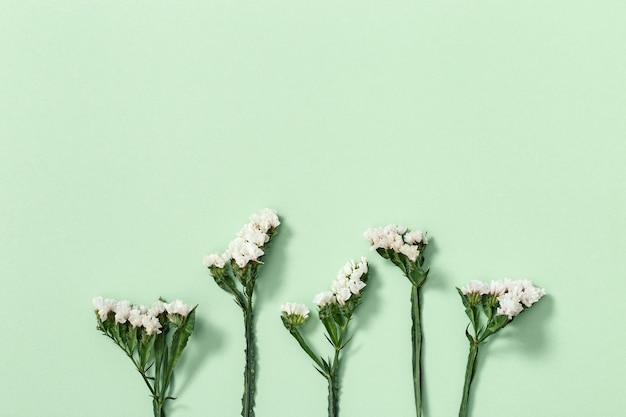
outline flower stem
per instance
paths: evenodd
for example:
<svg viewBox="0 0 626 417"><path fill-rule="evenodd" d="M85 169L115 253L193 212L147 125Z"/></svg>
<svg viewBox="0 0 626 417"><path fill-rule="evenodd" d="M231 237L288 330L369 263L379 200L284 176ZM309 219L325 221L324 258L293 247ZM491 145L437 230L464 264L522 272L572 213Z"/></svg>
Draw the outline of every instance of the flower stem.
<svg viewBox="0 0 626 417"><path fill-rule="evenodd" d="M154 397L153 400L153 407L154 417L165 417L165 414L163 406L164 406L164 402L158 397Z"/></svg>
<svg viewBox="0 0 626 417"><path fill-rule="evenodd" d="M328 379L328 417L338 417L338 389L337 382L334 375L330 375Z"/></svg>
<svg viewBox="0 0 626 417"><path fill-rule="evenodd" d="M254 417L255 374L255 350L254 333L253 320L252 297L251 293L247 295L247 300L244 310L243 308L245 330L246 348L245 352L246 360L244 375L244 393L242 399L242 417Z"/></svg>
<svg viewBox="0 0 626 417"><path fill-rule="evenodd" d="M412 342L413 364L413 378L416 416L421 417L422 413L421 371L421 354L422 336L419 287L413 283L411 294L412 320Z"/></svg>
<svg viewBox="0 0 626 417"><path fill-rule="evenodd" d="M468 406L470 390L472 381L475 374L479 343L476 340L474 343L470 343L470 347L467 364L465 376L465 381L463 391L463 395L459 413L459 417L467 417L468 413Z"/></svg>

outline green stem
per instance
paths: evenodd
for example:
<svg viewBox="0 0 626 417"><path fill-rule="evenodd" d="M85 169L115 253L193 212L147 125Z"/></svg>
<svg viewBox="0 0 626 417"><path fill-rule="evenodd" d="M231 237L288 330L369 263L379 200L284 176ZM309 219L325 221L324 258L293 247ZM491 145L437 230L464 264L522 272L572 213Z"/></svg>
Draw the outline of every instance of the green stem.
<svg viewBox="0 0 626 417"><path fill-rule="evenodd" d="M413 378L416 416L421 417L422 413L421 371L421 354L422 336L419 287L416 285L412 285L411 297L412 321L412 342L413 364Z"/></svg>
<svg viewBox="0 0 626 417"><path fill-rule="evenodd" d="M154 417L165 417L164 406L164 402L159 396L153 398L153 407Z"/></svg>
<svg viewBox="0 0 626 417"><path fill-rule="evenodd" d="M459 413L459 417L467 417L468 413L468 406L470 390L472 381L475 374L479 343L476 340L474 343L470 343L470 347L467 364L465 376L465 381L463 391L463 395Z"/></svg>
<svg viewBox="0 0 626 417"><path fill-rule="evenodd" d="M337 382L332 374L328 379L328 417L338 417L338 389Z"/></svg>
<svg viewBox="0 0 626 417"><path fill-rule="evenodd" d="M322 362L312 349L306 342L298 330L295 328L289 331L292 335L298 342L301 347L316 364L322 372L324 370L324 366ZM325 375L327 378L329 377Z"/></svg>
<svg viewBox="0 0 626 417"><path fill-rule="evenodd" d="M252 297L251 291L247 296L246 304L243 310L244 316L246 347L245 353L246 361L244 375L244 393L242 399L242 417L254 417L255 376L255 350L254 333L253 320Z"/></svg>

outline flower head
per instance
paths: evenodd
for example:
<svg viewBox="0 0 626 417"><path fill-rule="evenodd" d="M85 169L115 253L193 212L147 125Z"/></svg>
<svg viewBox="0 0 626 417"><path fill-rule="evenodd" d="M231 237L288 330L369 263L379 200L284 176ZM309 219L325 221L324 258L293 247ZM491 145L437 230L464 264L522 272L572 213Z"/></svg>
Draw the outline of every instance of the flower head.
<svg viewBox="0 0 626 417"><path fill-rule="evenodd" d="M160 329L162 328L158 317L147 315L142 318L142 325L145 330L147 335L150 336L154 334L158 334L162 333Z"/></svg>
<svg viewBox="0 0 626 417"><path fill-rule="evenodd" d="M258 246L251 242L247 241L242 238L238 237L230 243L226 254L235 261L240 268L244 268L250 261L256 261L265 253Z"/></svg>
<svg viewBox="0 0 626 417"><path fill-rule="evenodd" d="M165 304L165 310L170 314L176 314L180 315L186 318L190 311L190 307L182 302L182 300L178 299L177 300L171 303L167 304Z"/></svg>
<svg viewBox="0 0 626 417"><path fill-rule="evenodd" d="M123 300L125 301L119 301L115 303L113 310L115 314L115 319L116 323L124 324L128 320L131 310L131 305L129 301Z"/></svg>
<svg viewBox="0 0 626 417"><path fill-rule="evenodd" d="M132 326L133 328L137 327L142 326L143 320L146 315L146 314L142 313L140 309L136 307L133 307L129 313L128 321Z"/></svg>
<svg viewBox="0 0 626 417"><path fill-rule="evenodd" d="M96 309L99 316L102 321L106 320L109 312L113 311L114 306L115 308L116 301L112 299L105 299L99 296L92 300L94 308Z"/></svg>
<svg viewBox="0 0 626 417"><path fill-rule="evenodd" d="M165 310L165 304L162 300L158 300L153 303L152 307L148 309L147 314L149 316L157 317L162 314Z"/></svg>
<svg viewBox="0 0 626 417"><path fill-rule="evenodd" d="M334 293L331 291L326 291L318 294L314 297L313 302L320 308L322 308L328 305L334 304L336 301Z"/></svg>
<svg viewBox="0 0 626 417"><path fill-rule="evenodd" d="M415 231L409 232L404 235L404 240L407 244L412 245L421 244L419 243L428 244L428 241L427 234L421 231L417 230Z"/></svg>
<svg viewBox="0 0 626 417"><path fill-rule="evenodd" d="M294 327L300 326L305 322L308 317L310 311L304 304L296 303L286 303L281 306L281 312L283 317L287 323Z"/></svg>
<svg viewBox="0 0 626 417"><path fill-rule="evenodd" d="M461 288L462 293L465 295L473 294L482 295L487 293L488 291L488 287L486 284L481 281L475 280L471 280L466 287Z"/></svg>
<svg viewBox="0 0 626 417"><path fill-rule="evenodd" d="M485 294L489 295L487 302L489 306L497 307L497 315L506 315L511 320L525 309L530 307L541 298L545 294L545 290L534 286L530 280L512 280L505 278L504 280L492 281L488 284L477 280L470 281L467 286L461 289L461 292L468 297L470 303L477 304L480 300L480 296Z"/></svg>
<svg viewBox="0 0 626 417"><path fill-rule="evenodd" d="M265 233L279 226L280 224L276 211L272 209L266 208L254 214L250 218L250 224L254 225L260 230Z"/></svg>
<svg viewBox="0 0 626 417"><path fill-rule="evenodd" d="M269 235L267 235L265 231L261 230L257 224L249 223L244 226L238 234L238 237L259 247L261 247L269 241Z"/></svg>
<svg viewBox="0 0 626 417"><path fill-rule="evenodd" d="M428 242L426 233L419 230L408 232L406 227L391 224L381 228L369 228L364 234L364 236L371 246L371 250L376 250L381 249L384 251L393 251L404 256L413 263L417 262L423 248ZM382 256L387 257L387 255Z"/></svg>
<svg viewBox="0 0 626 417"><path fill-rule="evenodd" d="M225 254L211 253L213 254L209 254L204 257L203 262L204 266L209 267L224 268L225 264L228 259L225 255Z"/></svg>

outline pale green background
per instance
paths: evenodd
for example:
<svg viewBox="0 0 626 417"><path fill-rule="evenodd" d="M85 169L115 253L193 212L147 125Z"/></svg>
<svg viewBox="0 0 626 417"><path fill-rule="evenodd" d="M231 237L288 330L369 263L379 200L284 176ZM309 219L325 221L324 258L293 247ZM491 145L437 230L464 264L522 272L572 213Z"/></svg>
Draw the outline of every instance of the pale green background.
<svg viewBox="0 0 626 417"><path fill-rule="evenodd" d="M148 391L122 352L97 332L90 299L98 295L149 304L159 296L199 304L197 328L176 374L175 395L167 417L232 417L240 414L243 362L242 315L229 296L218 289L201 263L204 253L223 250L252 212L264 207L276 208L284 221L258 285L258 417L325 416L326 384L280 323L278 308L284 301L310 302L314 294L327 288L344 261L368 254L372 267L370 290L354 324L355 338L346 355L341 416L412 417L408 284L398 271L370 252L361 234L366 228L394 222L429 230L433 242L428 252L432 273L424 290L426 417L457 415L468 345L463 334L467 320L455 289L471 279L529 278L550 294L496 337L483 354L473 396L473 417L622 416L626 407L624 322L626 207L624 191L626 144L626 3L622 1L272 1L166 2L144 1L3 1L0 5L0 267L2 303L0 325L0 416L151 416ZM310 336L324 349L320 328L312 321Z"/></svg>

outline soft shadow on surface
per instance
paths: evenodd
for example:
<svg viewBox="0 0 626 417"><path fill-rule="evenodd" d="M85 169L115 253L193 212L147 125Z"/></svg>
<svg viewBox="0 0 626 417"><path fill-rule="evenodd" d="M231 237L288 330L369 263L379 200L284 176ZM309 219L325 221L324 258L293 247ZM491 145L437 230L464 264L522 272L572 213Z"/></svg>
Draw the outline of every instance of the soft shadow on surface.
<svg viewBox="0 0 626 417"><path fill-rule="evenodd" d="M175 370L169 394L175 397L183 395L189 386L193 384L200 372L205 372L206 368L205 364L212 360L218 360L218 354L222 346L223 332L200 317L196 315L196 321L194 330L183 353ZM168 408L172 409L176 408L177 401L172 401L168 404Z"/></svg>
<svg viewBox="0 0 626 417"><path fill-rule="evenodd" d="M505 355L512 358L517 354L529 356L542 356L548 354L550 349L549 336L549 329L550 323L553 319L554 303L554 298L548 294L543 297L534 305L517 316L512 323L488 339L482 350L485 357L491 354L498 355Z"/></svg>

